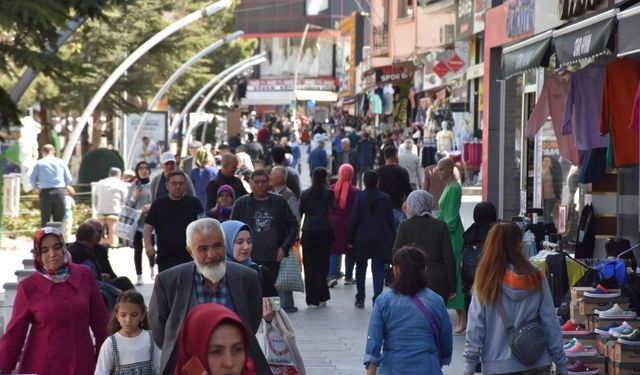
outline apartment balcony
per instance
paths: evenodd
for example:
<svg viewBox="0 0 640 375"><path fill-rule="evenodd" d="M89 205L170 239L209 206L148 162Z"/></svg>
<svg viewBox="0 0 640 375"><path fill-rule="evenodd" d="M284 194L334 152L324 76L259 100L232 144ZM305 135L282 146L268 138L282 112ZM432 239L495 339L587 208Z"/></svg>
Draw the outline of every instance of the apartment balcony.
<svg viewBox="0 0 640 375"><path fill-rule="evenodd" d="M372 56L383 56L388 55L389 51L389 30L387 25L381 25L379 26L373 26L372 29L372 47L371 52Z"/></svg>

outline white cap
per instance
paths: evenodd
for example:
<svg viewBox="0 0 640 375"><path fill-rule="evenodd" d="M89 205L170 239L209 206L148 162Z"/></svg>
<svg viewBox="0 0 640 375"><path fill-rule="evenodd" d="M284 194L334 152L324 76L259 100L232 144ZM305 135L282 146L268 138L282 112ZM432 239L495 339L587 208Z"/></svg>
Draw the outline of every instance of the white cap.
<svg viewBox="0 0 640 375"><path fill-rule="evenodd" d="M168 151L166 152L164 152L161 157L161 163L164 164L165 164L172 161L173 162L175 163L176 161L174 154Z"/></svg>

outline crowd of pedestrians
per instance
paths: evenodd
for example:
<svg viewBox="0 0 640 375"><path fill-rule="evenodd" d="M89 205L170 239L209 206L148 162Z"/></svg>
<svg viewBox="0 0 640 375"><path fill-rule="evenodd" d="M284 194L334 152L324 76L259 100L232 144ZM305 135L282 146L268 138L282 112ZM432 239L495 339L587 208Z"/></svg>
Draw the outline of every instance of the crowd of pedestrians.
<svg viewBox="0 0 640 375"><path fill-rule="evenodd" d="M278 287L285 261L302 262L305 298L308 308L324 308L331 299L331 290L344 276L344 285L355 284L354 308L366 307L365 279L369 264L373 278L372 310L363 361L367 374L436 374L452 362L452 334L466 334L465 373L473 373L481 363L483 373L548 373L552 361L558 374L566 373L566 362L548 286L522 253L522 234L516 226L497 222L495 208L489 203L479 203L474 212L474 223L465 233L460 216L462 190L454 163L443 155L434 167L422 169L412 139L375 141L367 130L359 134L339 132L332 141L316 127L308 156L312 186L301 189L297 137L290 128L273 133L275 124L264 123L256 136L229 138L229 146L211 150L198 142L189 144L190 156L179 164L171 152L161 154L158 161L150 160L151 140L144 140L145 159L135 165L135 181L123 189L112 181L103 185L121 193L120 204L141 212L133 242L136 285L142 284L142 249L146 253L154 282L149 310L129 279L116 276L108 262L107 247L99 243L103 222L95 220L79 225L74 243L67 246L60 231L44 226L34 237L35 274L20 283L11 321L0 343L0 374L16 369L23 373L62 374L271 374L271 367L255 335L261 324L271 324L275 317L273 297L287 314L297 312L292 289ZM547 333L547 355L528 367L510 354L507 331L496 310L499 303L518 325L536 310ZM463 249L482 247L483 255L476 272L461 269ZM455 327L446 309L456 310ZM329 145L335 147L330 157L324 148ZM113 170L108 178L116 178L120 172ZM279 135L291 132L281 143Z"/></svg>

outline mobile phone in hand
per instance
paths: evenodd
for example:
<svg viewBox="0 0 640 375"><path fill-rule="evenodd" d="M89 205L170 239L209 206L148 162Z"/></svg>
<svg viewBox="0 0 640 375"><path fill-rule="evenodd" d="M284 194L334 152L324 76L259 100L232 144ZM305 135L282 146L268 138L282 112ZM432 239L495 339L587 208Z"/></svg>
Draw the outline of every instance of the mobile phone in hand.
<svg viewBox="0 0 640 375"><path fill-rule="evenodd" d="M193 356L182 368L182 374L185 375L208 375L208 373L205 369L198 357Z"/></svg>

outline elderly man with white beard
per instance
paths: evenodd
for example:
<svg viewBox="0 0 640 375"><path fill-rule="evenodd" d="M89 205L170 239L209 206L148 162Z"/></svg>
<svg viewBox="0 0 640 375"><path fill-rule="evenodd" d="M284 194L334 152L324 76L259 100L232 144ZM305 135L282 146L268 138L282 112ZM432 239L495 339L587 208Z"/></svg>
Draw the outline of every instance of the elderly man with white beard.
<svg viewBox="0 0 640 375"><path fill-rule="evenodd" d="M225 242L224 233L218 221L209 217L192 222L186 229L186 248L194 261L179 265L160 273L156 277L148 315L155 342L162 349L161 374L173 374L175 370L178 338L181 325L188 312L197 305L207 303L215 303L223 305L237 313L249 329L256 333L263 315L262 293L258 273L251 268L226 261ZM251 334L250 351L258 374L272 374L255 337Z"/></svg>

